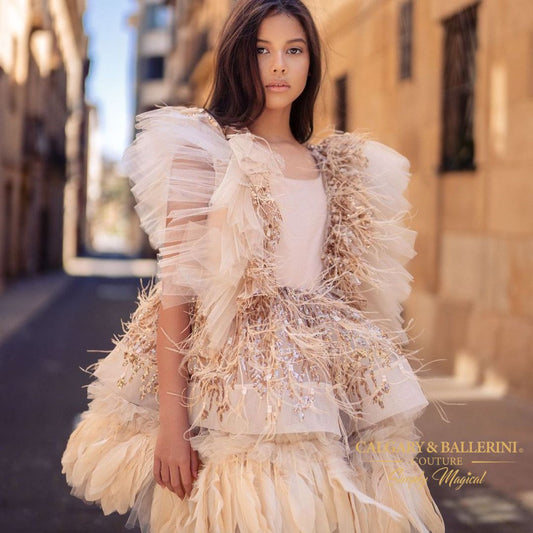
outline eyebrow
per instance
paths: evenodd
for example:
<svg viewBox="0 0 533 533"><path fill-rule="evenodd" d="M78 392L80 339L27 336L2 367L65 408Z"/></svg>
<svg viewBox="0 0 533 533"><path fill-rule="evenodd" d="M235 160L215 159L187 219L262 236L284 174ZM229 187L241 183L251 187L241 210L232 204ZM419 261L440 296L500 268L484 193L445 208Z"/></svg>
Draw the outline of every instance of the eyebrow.
<svg viewBox="0 0 533 533"><path fill-rule="evenodd" d="M287 41L287 43L300 42L307 44L306 40L302 38L295 38ZM266 43L271 44L270 41L263 39L258 38L257 41L265 42Z"/></svg>

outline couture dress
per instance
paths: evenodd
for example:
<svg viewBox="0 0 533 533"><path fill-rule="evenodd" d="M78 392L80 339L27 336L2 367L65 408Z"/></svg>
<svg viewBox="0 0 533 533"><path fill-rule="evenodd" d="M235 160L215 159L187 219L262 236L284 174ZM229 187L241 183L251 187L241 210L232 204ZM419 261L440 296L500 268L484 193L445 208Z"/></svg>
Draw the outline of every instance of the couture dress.
<svg viewBox="0 0 533 533"><path fill-rule="evenodd" d="M402 195L409 178L409 162L391 148L355 133L334 133L316 145L307 144L319 172L318 178L302 180L285 175L283 158L273 151L266 140L246 130L223 130L204 109L167 106L138 115L139 134L122 158L142 224L158 254L158 279L139 294L138 306L112 351L89 368L95 378L88 386L89 405L69 439L61 461L72 495L101 506L105 514L130 512L127 527L139 523L143 533L191 532L252 533L444 532L443 520L415 458L420 437L414 422L428 404L404 347L407 337L401 320L401 303L409 293L410 277L403 265L413 255L414 233L401 225L408 204ZM191 335L177 347L190 374L187 404L191 426L189 437L203 464L190 497L184 500L155 483L152 470L158 426L157 370L155 344L158 309L191 302Z"/></svg>

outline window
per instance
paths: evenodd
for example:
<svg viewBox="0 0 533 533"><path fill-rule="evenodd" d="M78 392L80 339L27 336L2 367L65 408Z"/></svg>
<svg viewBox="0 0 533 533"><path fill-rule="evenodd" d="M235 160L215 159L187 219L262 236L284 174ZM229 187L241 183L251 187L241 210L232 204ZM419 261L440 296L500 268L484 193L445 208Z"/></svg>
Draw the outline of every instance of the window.
<svg viewBox="0 0 533 533"><path fill-rule="evenodd" d="M412 75L412 51L413 29L413 0L404 1L400 6L399 17L399 75L400 79L409 79Z"/></svg>
<svg viewBox="0 0 533 533"><path fill-rule="evenodd" d="M143 58L142 79L145 80L156 80L164 78L164 56L154 56L150 57Z"/></svg>
<svg viewBox="0 0 533 533"><path fill-rule="evenodd" d="M170 13L167 6L155 4L151 4L146 7L144 17L144 29L149 30L169 27L169 15Z"/></svg>
<svg viewBox="0 0 533 533"><path fill-rule="evenodd" d="M476 76L477 22L477 3L443 21L445 33L443 73L442 118L443 123L441 171L475 170L474 159L474 140L473 136L474 102L474 95Z"/></svg>
<svg viewBox="0 0 533 533"><path fill-rule="evenodd" d="M335 128L342 131L346 131L347 127L347 76L345 75L340 77L335 80L336 114L335 119Z"/></svg>

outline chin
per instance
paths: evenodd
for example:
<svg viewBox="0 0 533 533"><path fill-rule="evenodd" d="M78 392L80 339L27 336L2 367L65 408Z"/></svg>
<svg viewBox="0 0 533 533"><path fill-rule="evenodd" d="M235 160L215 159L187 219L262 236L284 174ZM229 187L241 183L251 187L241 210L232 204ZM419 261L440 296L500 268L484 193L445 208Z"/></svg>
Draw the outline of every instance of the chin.
<svg viewBox="0 0 533 533"><path fill-rule="evenodd" d="M281 110L292 105L299 95L288 98L286 97L282 99L280 98L267 98L265 104L265 109L276 110Z"/></svg>
<svg viewBox="0 0 533 533"><path fill-rule="evenodd" d="M292 101L287 103L281 104L270 104L266 103L264 108L273 111L280 111L288 107L290 108L292 105Z"/></svg>

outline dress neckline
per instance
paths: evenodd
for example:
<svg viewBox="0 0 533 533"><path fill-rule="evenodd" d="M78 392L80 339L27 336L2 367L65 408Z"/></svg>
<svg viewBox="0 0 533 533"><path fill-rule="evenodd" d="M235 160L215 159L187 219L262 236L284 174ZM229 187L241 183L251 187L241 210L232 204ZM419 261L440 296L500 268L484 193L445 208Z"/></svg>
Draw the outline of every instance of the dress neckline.
<svg viewBox="0 0 533 533"><path fill-rule="evenodd" d="M303 179L299 178L293 178L286 176L284 172L283 173L280 167L280 172L283 178L291 182L316 182L322 179L322 172L319 166L319 161L315 154L314 150L314 146L310 143L300 143L310 152L315 164L315 168L319 174L314 178L307 178ZM285 161L283 157L280 153L273 149L269 141L263 137L259 135L253 133L246 127L242 127L244 128L238 129L239 133L247 134L263 142L271 153L276 157L284 160Z"/></svg>
<svg viewBox="0 0 533 533"><path fill-rule="evenodd" d="M279 153L272 149L270 142L262 136L252 133L248 127L242 127L238 128L233 126L223 126L204 108L203 110L209 120L227 140L228 135L241 134L246 134L262 142L275 157L284 158ZM317 182L323 179L323 174L320 168L318 158L315 152L315 145L308 142L302 144L311 154L315 163L315 167L319 174L314 178L307 178L303 179L297 178L292 178L287 176L280 170L282 177L289 182Z"/></svg>

